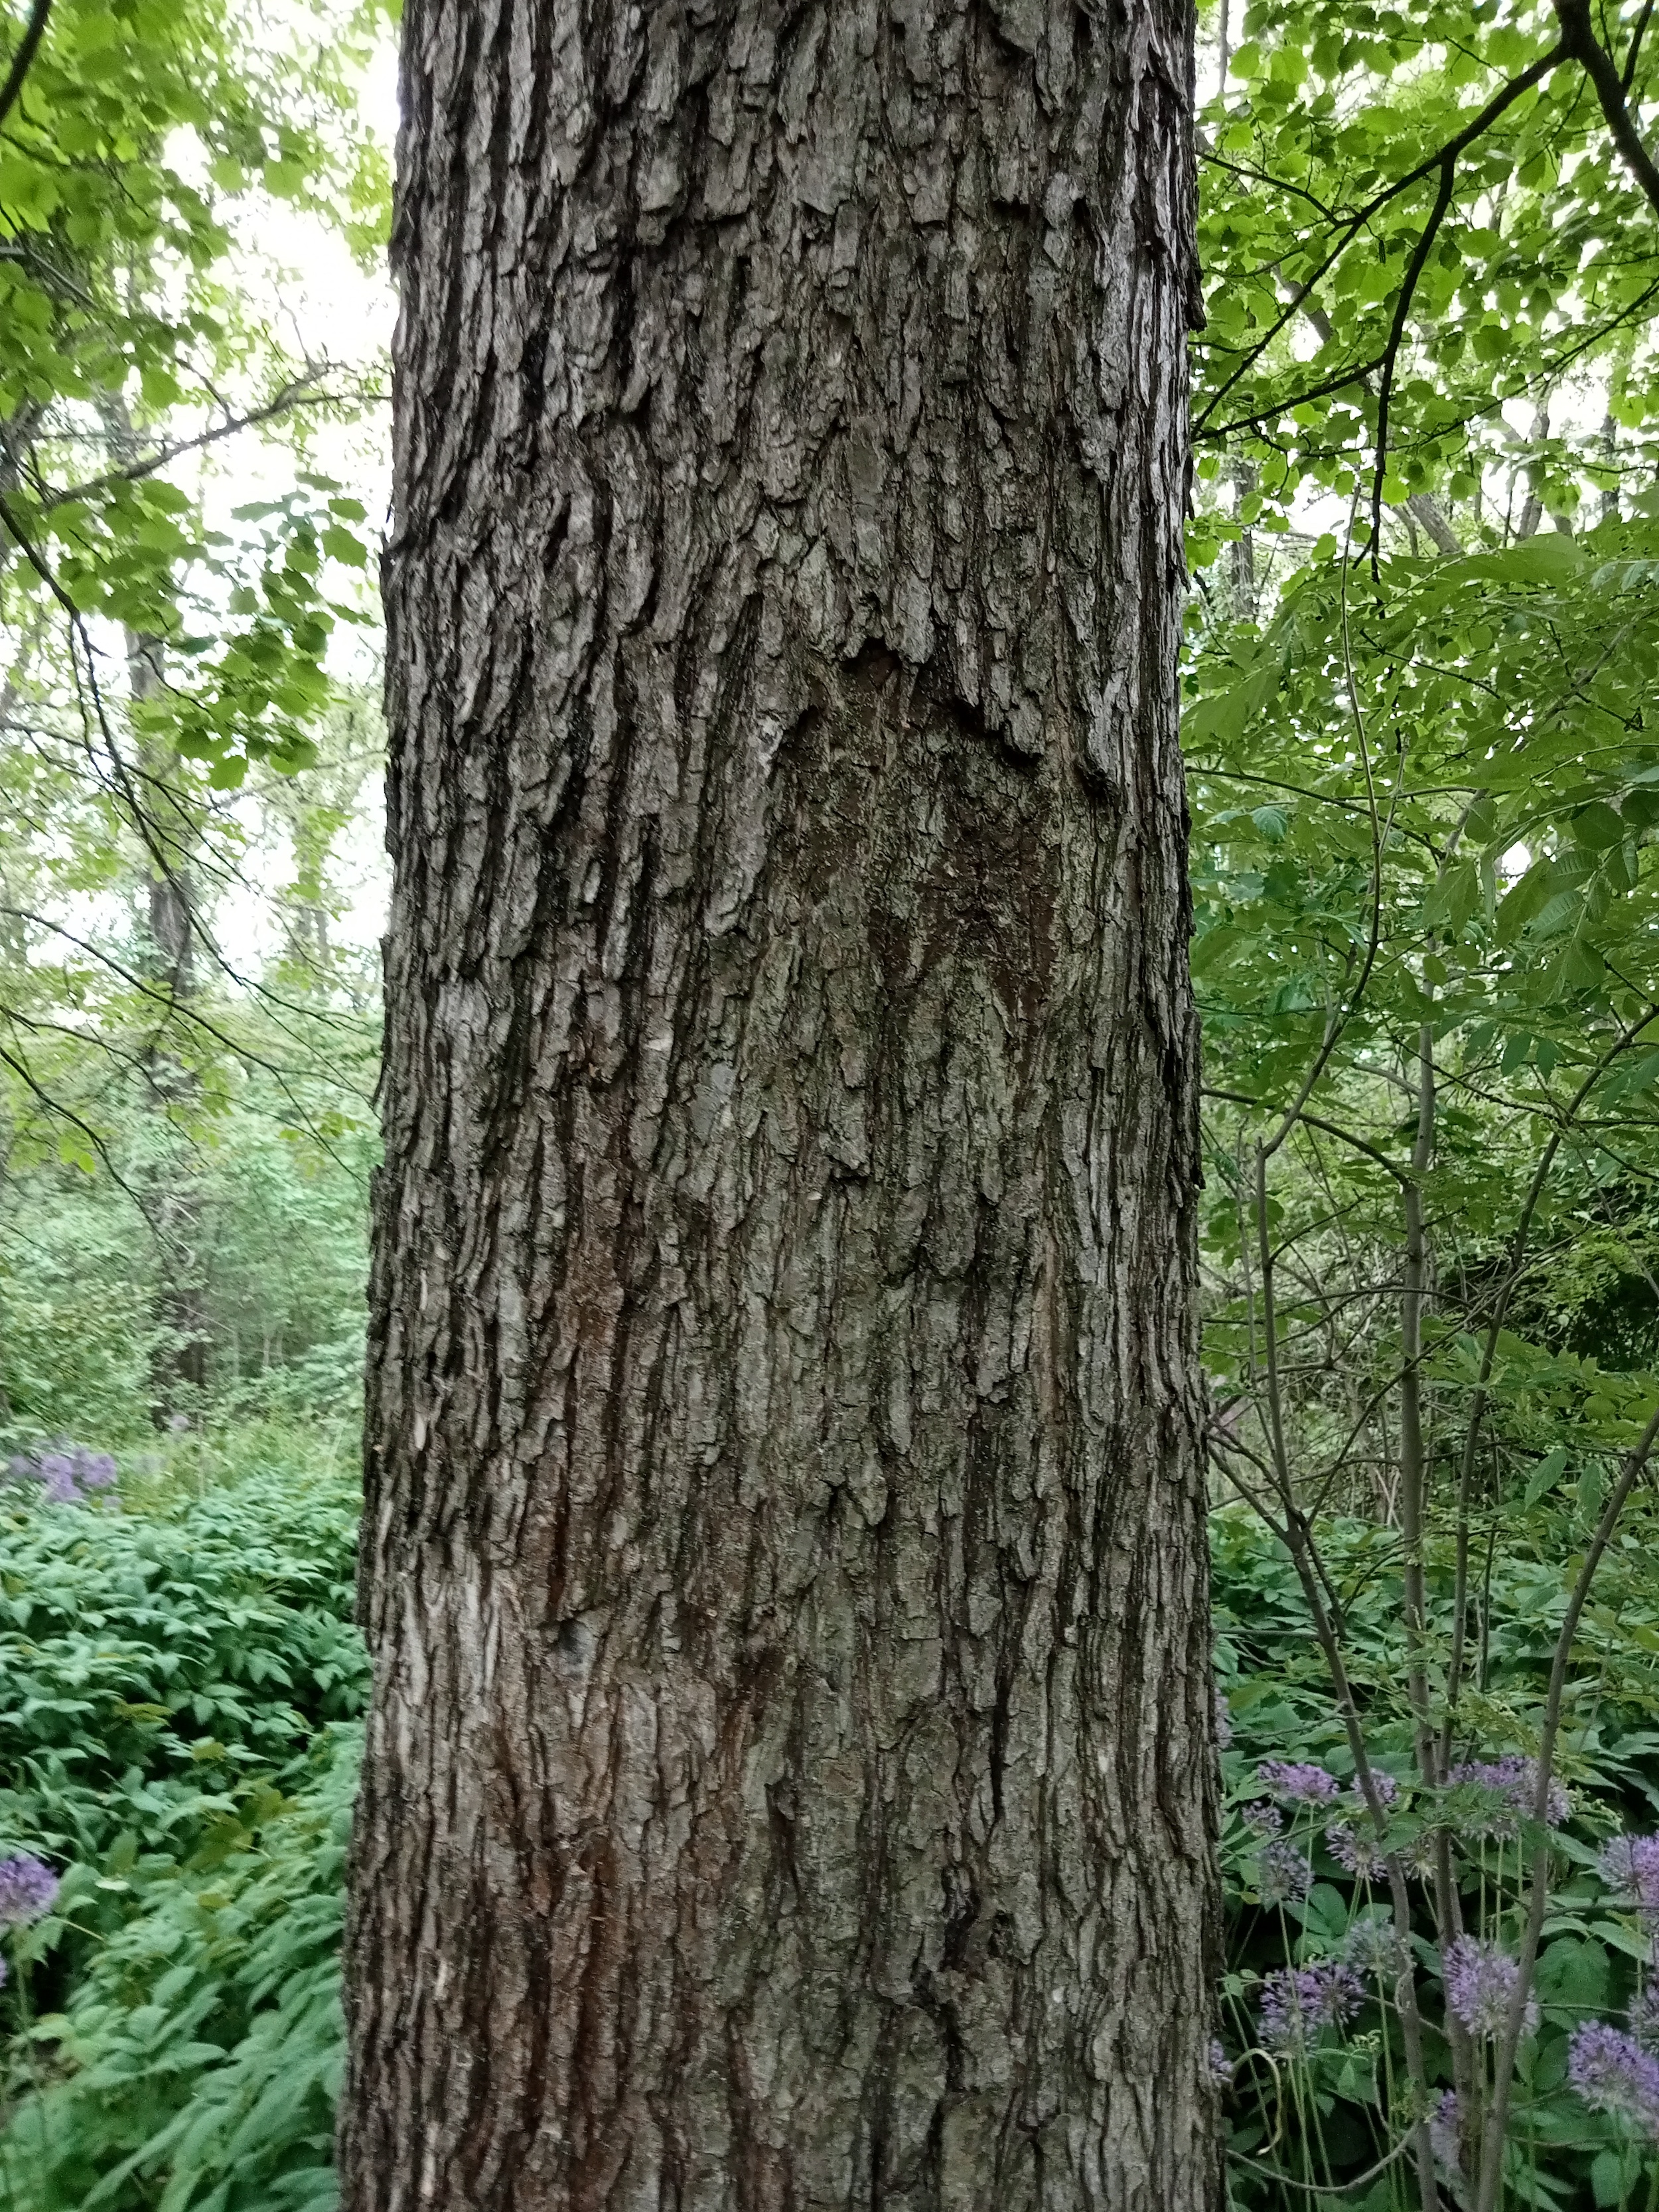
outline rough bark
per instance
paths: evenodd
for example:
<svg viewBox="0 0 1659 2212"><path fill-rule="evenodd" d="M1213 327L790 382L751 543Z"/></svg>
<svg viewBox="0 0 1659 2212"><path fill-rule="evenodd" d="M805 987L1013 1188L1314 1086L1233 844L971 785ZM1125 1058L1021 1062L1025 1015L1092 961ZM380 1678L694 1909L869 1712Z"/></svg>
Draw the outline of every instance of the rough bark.
<svg viewBox="0 0 1659 2212"><path fill-rule="evenodd" d="M1431 494L1419 493L1409 495L1405 504L1408 512L1424 529L1439 552L1449 557L1460 557L1463 549L1440 502Z"/></svg>
<svg viewBox="0 0 1659 2212"><path fill-rule="evenodd" d="M1191 246L1190 21L1185 1L670 0L408 0L404 14L394 514L386 565L394 902L387 959L386 1165L376 1195L362 1605L377 1667L354 1864L342 2169L349 2212L645 2212L1199 2210L1218 2201L1210 2034L1212 1774L1193 1285L1196 1076L1176 708Z"/></svg>

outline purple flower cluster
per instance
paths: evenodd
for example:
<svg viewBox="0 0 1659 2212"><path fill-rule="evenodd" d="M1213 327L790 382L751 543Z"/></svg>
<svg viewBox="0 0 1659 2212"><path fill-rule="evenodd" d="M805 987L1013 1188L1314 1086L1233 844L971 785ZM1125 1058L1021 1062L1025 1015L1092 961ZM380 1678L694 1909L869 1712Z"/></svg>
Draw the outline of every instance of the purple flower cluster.
<svg viewBox="0 0 1659 2212"><path fill-rule="evenodd" d="M1659 1917L1659 1836L1620 1836L1610 1839L1600 1855L1600 1869L1603 1881L1625 1901L1630 1902L1645 1917Z"/></svg>
<svg viewBox="0 0 1659 2212"><path fill-rule="evenodd" d="M34 1482L40 1484L48 1502L61 1504L82 1504L90 1494L109 1488L117 1479L117 1463L112 1455L64 1439L12 1456L7 1463L6 1474L10 1482Z"/></svg>
<svg viewBox="0 0 1659 2212"><path fill-rule="evenodd" d="M1313 1885L1313 1869L1306 1856L1288 1838L1273 1838L1262 1847L1257 1862L1255 1887L1263 1904L1278 1905L1297 1901L1307 1896Z"/></svg>
<svg viewBox="0 0 1659 2212"><path fill-rule="evenodd" d="M59 1889L58 1877L44 1863L31 1854L19 1853L0 1860L0 1926L19 1926L39 1918L51 1909Z"/></svg>
<svg viewBox="0 0 1659 2212"><path fill-rule="evenodd" d="M1659 2140L1659 2058L1644 2048L1633 2037L1601 2021L1583 2021L1573 2030L1569 2048L1568 2081L1591 2109L1633 2122L1643 2132Z"/></svg>
<svg viewBox="0 0 1659 2212"><path fill-rule="evenodd" d="M1382 1854L1373 1839L1358 1832L1352 1824L1343 1821L1330 1824L1325 1831L1325 1842L1333 1856L1344 1869L1356 1879L1370 1881L1382 1880L1387 1871Z"/></svg>
<svg viewBox="0 0 1659 2212"><path fill-rule="evenodd" d="M1467 1936L1455 1939L1443 1954L1443 1978L1448 2008L1471 2034L1480 2039L1494 2039L1503 2031L1518 1982L1519 1962L1495 1945ZM1537 1999L1528 1996L1523 2022L1526 2033L1533 2033L1539 2022Z"/></svg>
<svg viewBox="0 0 1659 2212"><path fill-rule="evenodd" d="M1233 2063L1227 2059L1224 2045L1218 2039L1212 2039L1208 2047L1208 2068L1212 2081L1219 2087L1224 2088L1231 2085L1234 2074Z"/></svg>
<svg viewBox="0 0 1659 2212"><path fill-rule="evenodd" d="M1214 1723L1216 1740L1218 1749L1223 1750L1230 1749L1233 1738L1233 1734L1228 1698L1218 1688L1214 1694Z"/></svg>
<svg viewBox="0 0 1659 2212"><path fill-rule="evenodd" d="M1257 1765L1256 1780L1260 1786L1284 1800L1316 1805L1328 1803L1340 1793L1338 1781L1322 1766L1314 1764L1267 1760Z"/></svg>
<svg viewBox="0 0 1659 2212"><path fill-rule="evenodd" d="M1529 1818L1533 1815L1538 1784L1538 1768L1535 1759L1519 1754L1508 1754L1496 1760L1462 1763L1450 1769L1446 1778L1451 1787L1474 1787L1498 1800L1498 1803L1468 1824L1468 1833L1473 1837L1512 1838L1518 1833L1518 1816ZM1547 1793L1546 1820L1550 1826L1562 1826L1569 1817L1571 1805L1561 1783L1552 1778Z"/></svg>
<svg viewBox="0 0 1659 2212"><path fill-rule="evenodd" d="M1299 1968L1283 1968L1267 1976L1262 1987L1260 2014L1261 2040L1270 2048L1283 2051L1300 2045L1310 2033L1323 2027L1340 2027L1357 2012L1364 2000L1364 1987L1352 1968L1342 1963L1325 1961Z"/></svg>
<svg viewBox="0 0 1659 2212"><path fill-rule="evenodd" d="M1399 1784L1395 1778L1385 1770L1373 1767L1371 1771L1371 1782L1379 1803L1385 1808L1394 1806L1399 1799ZM1358 1806L1365 1807L1367 1801L1357 1775L1352 1786L1352 1795Z"/></svg>
<svg viewBox="0 0 1659 2212"><path fill-rule="evenodd" d="M1638 1990L1631 2002L1627 2015L1631 2032L1644 2048L1659 2051L1659 1982L1650 1977Z"/></svg>
<svg viewBox="0 0 1659 2212"><path fill-rule="evenodd" d="M1343 1950L1346 1961L1362 1973L1380 1977L1398 1974L1403 1956L1396 1929L1390 1921L1371 1914L1354 1921L1350 1927Z"/></svg>
<svg viewBox="0 0 1659 2212"><path fill-rule="evenodd" d="M1459 2160L1460 2109L1455 2090L1448 2089L1442 2094L1427 2122L1431 2153L1446 2169L1455 2173Z"/></svg>
<svg viewBox="0 0 1659 2212"><path fill-rule="evenodd" d="M1284 1826L1283 1814L1278 1808L1265 1801L1255 1801L1246 1804L1241 1809L1241 1817L1247 1826L1258 1835L1266 1836L1278 1833Z"/></svg>

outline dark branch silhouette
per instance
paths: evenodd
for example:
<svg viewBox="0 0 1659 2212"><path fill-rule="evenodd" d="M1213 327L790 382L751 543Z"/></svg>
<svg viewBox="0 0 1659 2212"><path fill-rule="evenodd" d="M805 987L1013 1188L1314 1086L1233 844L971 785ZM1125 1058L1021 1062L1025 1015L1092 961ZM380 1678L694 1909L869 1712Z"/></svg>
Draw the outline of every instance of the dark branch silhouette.
<svg viewBox="0 0 1659 2212"><path fill-rule="evenodd" d="M35 0L21 43L0 90L0 124L3 121L18 98L41 43L51 10L52 0Z"/></svg>

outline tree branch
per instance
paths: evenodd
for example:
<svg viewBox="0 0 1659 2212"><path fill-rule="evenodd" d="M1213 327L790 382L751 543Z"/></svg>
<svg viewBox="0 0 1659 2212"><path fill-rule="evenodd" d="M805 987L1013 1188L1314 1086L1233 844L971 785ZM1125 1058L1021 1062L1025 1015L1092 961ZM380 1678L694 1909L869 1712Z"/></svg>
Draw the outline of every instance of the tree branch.
<svg viewBox="0 0 1659 2212"><path fill-rule="evenodd" d="M1562 28L1562 49L1583 66L1595 90L1612 136L1629 170L1656 211L1659 213L1659 170L1643 143L1626 98L1626 86L1613 59L1596 38L1590 17L1589 0L1553 0L1555 13Z"/></svg>
<svg viewBox="0 0 1659 2212"><path fill-rule="evenodd" d="M337 393L314 391L313 386L326 370L320 366L286 386L271 402L246 414L230 418L195 436L162 444L155 454L64 489L46 493L38 501L43 513L122 483L138 482L156 473L178 458L210 447L243 431L280 418L300 406L346 404Z"/></svg>
<svg viewBox="0 0 1659 2212"><path fill-rule="evenodd" d="M1653 11L1654 0L1646 0L1635 29L1621 78L1622 87L1627 94L1633 82L1642 44Z"/></svg>
<svg viewBox="0 0 1659 2212"><path fill-rule="evenodd" d="M34 0L28 22L0 93L0 124L3 120L19 97L25 79L39 50L51 10L52 0Z"/></svg>
<svg viewBox="0 0 1659 2212"><path fill-rule="evenodd" d="M1466 125L1436 152L1376 195L1344 222L1340 238L1292 301L1200 411L1194 425L1194 435L1198 437L1224 397L1264 352L1299 307L1302 300L1338 260L1361 229L1384 207L1413 185L1458 159L1518 99L1549 75L1568 54L1565 40L1504 86ZM1353 372L1344 372L1342 382L1355 380Z"/></svg>
<svg viewBox="0 0 1659 2212"><path fill-rule="evenodd" d="M1377 427L1372 490L1370 564L1374 579L1379 574L1382 495L1386 469L1389 419L1397 361L1415 290L1429 252L1451 203L1455 180L1455 156L1449 151L1443 159L1437 198L1415 246L1401 283L1389 335L1382 357L1377 402Z"/></svg>

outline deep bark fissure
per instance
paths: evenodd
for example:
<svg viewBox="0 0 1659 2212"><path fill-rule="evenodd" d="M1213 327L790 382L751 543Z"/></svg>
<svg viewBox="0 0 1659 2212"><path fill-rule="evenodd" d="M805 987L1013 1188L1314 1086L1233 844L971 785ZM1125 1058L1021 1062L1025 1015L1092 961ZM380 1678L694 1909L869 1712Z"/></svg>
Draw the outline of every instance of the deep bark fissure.
<svg viewBox="0 0 1659 2212"><path fill-rule="evenodd" d="M376 1193L362 1608L377 1661L348 1940L352 2052L340 2148L349 2208L1036 2212L1209 2212L1218 2185L1209 2039L1213 1780L1194 1299L1196 1075L1176 707L1191 256L1190 20L1180 0L1146 0L1097 19L1051 0L819 3L410 0L404 18L395 514L386 562L393 914L387 964L386 1165Z"/></svg>

